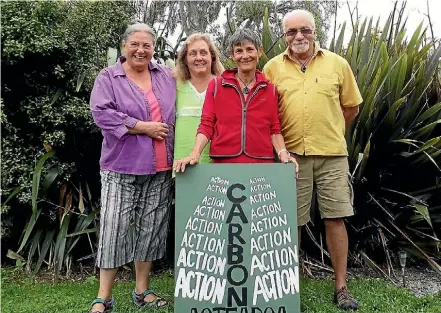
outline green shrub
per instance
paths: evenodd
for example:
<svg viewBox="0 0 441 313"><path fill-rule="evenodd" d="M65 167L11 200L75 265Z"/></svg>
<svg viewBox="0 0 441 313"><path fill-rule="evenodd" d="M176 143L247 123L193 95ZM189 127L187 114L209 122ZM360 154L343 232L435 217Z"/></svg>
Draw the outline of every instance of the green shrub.
<svg viewBox="0 0 441 313"><path fill-rule="evenodd" d="M45 259L58 270L71 263L72 249L80 237L66 237L66 235L87 229L94 219L99 195L99 158L102 137L91 116L89 106L90 92L98 72L107 65L107 52L109 47L119 47L120 36L136 13L134 5L130 2L112 1L89 2L85 1L9 1L1 3L2 17L1 45L2 61L2 197L2 219L15 226L10 232L16 242L20 239L20 247L9 246L14 250L28 256L28 270L35 255L40 254L35 271ZM21 191L5 205L5 200L18 185ZM43 167L38 161L48 152L52 154ZM20 232L25 222L27 222L24 234ZM40 175L42 182L39 189L36 180L40 181ZM49 250L53 258L46 259ZM93 253L93 244L89 253Z"/></svg>
<svg viewBox="0 0 441 313"><path fill-rule="evenodd" d="M352 237L355 251L360 251L360 255L365 262L370 263L364 252L374 255L380 251L382 255L381 260L386 262L390 268L394 265L395 253L398 249L405 249L412 257L424 259L441 274L441 265L440 242L437 238L441 235L440 185L441 173L441 103L439 83L437 73L440 63L441 47L427 40L421 24L410 37L406 38L405 25L399 15L394 22L392 13L382 30L373 26L372 19L359 22L346 49L342 49L341 43L343 36L331 48L346 58L356 76L364 101L360 108L360 114L347 134L350 165L355 194L355 207L358 213L356 218L351 221L353 227Z"/></svg>

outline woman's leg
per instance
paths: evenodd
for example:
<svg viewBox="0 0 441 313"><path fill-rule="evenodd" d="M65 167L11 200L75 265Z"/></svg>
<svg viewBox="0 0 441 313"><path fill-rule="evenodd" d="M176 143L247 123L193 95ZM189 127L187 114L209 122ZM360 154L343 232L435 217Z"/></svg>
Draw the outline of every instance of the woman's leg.
<svg viewBox="0 0 441 313"><path fill-rule="evenodd" d="M101 298L107 300L111 299L111 288L112 290L114 280L117 273L117 268L113 269L100 269L100 286L98 292L97 298ZM96 309L98 309L100 305L96 303ZM104 308L104 305L101 305L101 308Z"/></svg>
<svg viewBox="0 0 441 313"><path fill-rule="evenodd" d="M136 276L136 286L135 291L138 295L145 291L149 289L149 280L150 272L152 265L153 262L144 262L137 261L135 262Z"/></svg>
<svg viewBox="0 0 441 313"><path fill-rule="evenodd" d="M136 285L135 292L139 294L150 288L149 280L152 261L162 258L165 254L170 214L172 184L171 171L160 172L147 178L141 189L141 194L135 214L135 219L136 227L134 244L136 276ZM147 302L155 301L156 295L150 294L143 299Z"/></svg>
<svg viewBox="0 0 441 313"><path fill-rule="evenodd" d="M111 292L115 276L119 267L133 260L133 252L131 248L133 240L130 230L130 223L134 213L136 194L137 191L134 184L135 179L134 175L121 174L109 171L101 171L101 181L102 185L101 194L100 229L97 257L97 265L100 269L100 285L97 298L103 299L107 301L111 298ZM104 310L104 305L99 303L92 306L92 311L96 310L100 312Z"/></svg>

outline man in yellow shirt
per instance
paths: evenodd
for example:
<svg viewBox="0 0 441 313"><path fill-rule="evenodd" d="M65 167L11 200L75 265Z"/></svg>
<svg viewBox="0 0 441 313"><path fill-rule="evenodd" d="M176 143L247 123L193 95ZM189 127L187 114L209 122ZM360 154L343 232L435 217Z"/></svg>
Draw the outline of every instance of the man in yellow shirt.
<svg viewBox="0 0 441 313"><path fill-rule="evenodd" d="M354 214L350 198L346 141L344 136L346 127L350 125L358 113L358 107L362 100L355 78L347 61L336 54L321 48L315 40L316 36L314 17L309 11L297 10L287 13L282 22L288 47L286 51L269 61L264 68L264 75L277 86L280 96L280 115L282 131L288 151L293 154L299 163L299 177L297 181L297 195L299 235L301 227L310 221L310 210L314 183L316 187L320 213L325 225L327 244L335 274L335 282L334 301L338 308L345 310L356 310L359 305L357 300L349 293L346 284L348 245L348 238L343 218Z"/></svg>

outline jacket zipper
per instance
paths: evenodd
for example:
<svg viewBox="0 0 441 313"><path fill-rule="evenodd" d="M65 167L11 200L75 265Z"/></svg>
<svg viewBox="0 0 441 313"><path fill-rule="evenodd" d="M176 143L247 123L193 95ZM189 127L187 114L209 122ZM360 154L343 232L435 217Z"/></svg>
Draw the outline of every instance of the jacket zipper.
<svg viewBox="0 0 441 313"><path fill-rule="evenodd" d="M242 119L241 140L241 151L237 154L233 156L239 156L243 151L246 155L250 156L246 153L245 149L246 139L246 114L247 108L249 104L253 97L257 94L258 90L268 86L266 85L261 85L257 86L255 90L251 96L249 97L244 105L243 99L243 95L240 94L240 92L236 86L232 84L222 82L222 85L229 86L233 87L239 95L241 101L242 111ZM258 157L256 158L260 158L262 157ZM255 158L257 157L252 156Z"/></svg>

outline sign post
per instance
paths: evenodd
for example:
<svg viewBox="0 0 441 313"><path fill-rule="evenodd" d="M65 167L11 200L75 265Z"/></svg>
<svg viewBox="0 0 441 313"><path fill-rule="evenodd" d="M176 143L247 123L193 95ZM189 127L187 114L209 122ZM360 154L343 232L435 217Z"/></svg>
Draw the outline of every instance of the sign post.
<svg viewBox="0 0 441 313"><path fill-rule="evenodd" d="M175 313L300 313L299 277L299 256L297 244L297 221L295 175L295 167L291 164L203 164L187 168L185 172L176 174L175 281Z"/></svg>

